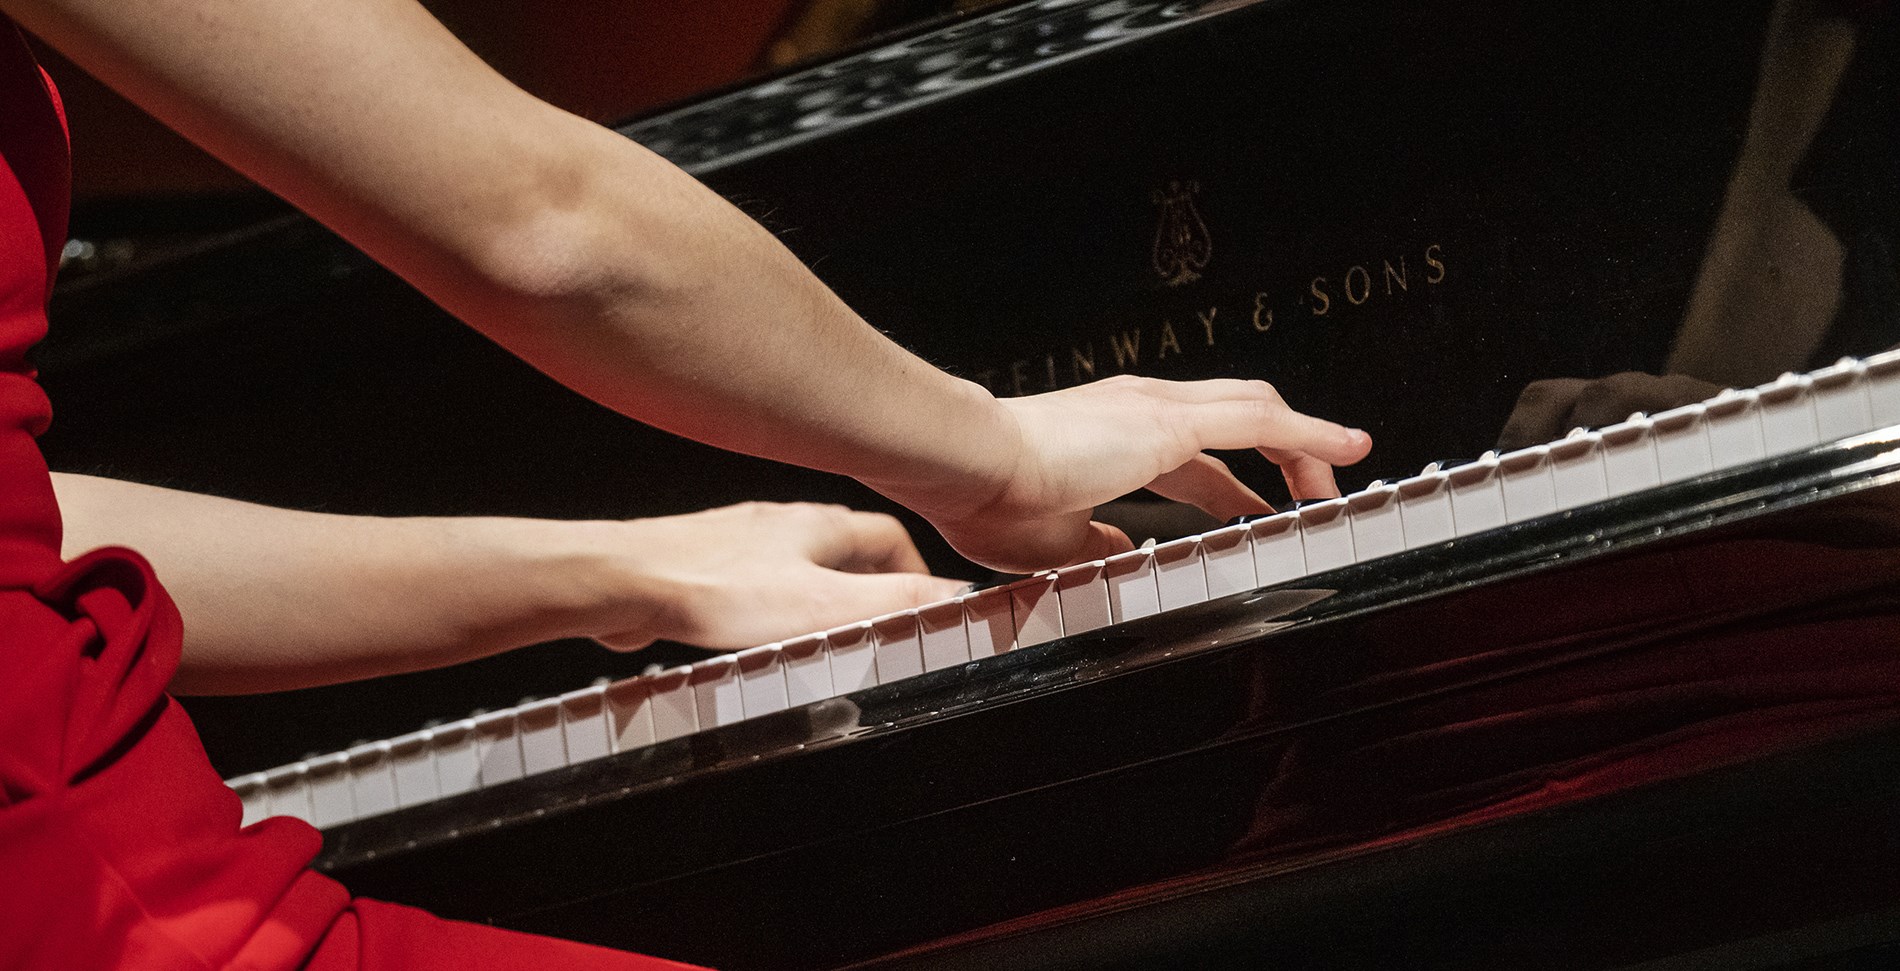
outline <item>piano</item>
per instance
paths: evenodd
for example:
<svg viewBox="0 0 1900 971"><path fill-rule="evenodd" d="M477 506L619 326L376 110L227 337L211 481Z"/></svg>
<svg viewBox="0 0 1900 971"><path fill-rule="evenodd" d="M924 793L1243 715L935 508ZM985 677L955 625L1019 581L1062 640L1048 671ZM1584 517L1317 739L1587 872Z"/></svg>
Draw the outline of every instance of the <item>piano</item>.
<svg viewBox="0 0 1900 971"><path fill-rule="evenodd" d="M1371 430L1376 454L1343 477L1349 496L976 592L957 601L723 657L663 652L657 672L571 644L377 685L191 707L250 814L300 814L326 829L321 865L360 892L476 919L734 968L1050 966L1887 967L1900 955L1900 798L1892 545L1900 406L1900 342L1894 25L1888 12L1804 3L1606 2L1553 9L1361 2L1033 0L938 24L627 124L622 131L678 161L767 222L865 316L930 359L1013 395L1119 374L1265 377L1301 408ZM321 229L287 216L154 261L67 282L41 364L61 418L44 443L55 465L335 511L625 516L760 496L877 502L851 485L697 448L605 414L488 347Z"/></svg>

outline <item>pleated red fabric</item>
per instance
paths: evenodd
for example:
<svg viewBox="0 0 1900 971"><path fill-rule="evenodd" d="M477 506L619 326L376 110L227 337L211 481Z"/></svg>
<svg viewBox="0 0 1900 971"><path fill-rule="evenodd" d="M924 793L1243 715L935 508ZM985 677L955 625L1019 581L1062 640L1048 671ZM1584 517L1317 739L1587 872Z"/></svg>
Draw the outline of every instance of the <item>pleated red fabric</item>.
<svg viewBox="0 0 1900 971"><path fill-rule="evenodd" d="M134 552L107 548L66 564L60 558L60 520L47 469L34 441L52 415L25 354L46 332L46 302L64 238L69 172L65 125L55 92L12 23L0 18L0 878L0 969L314 969L650 969L686 967L672 962L436 918L412 908L352 898L339 884L308 869L322 838L301 821L277 817L240 829L240 802L215 774L183 709L164 692L180 658L181 618L146 562Z"/></svg>

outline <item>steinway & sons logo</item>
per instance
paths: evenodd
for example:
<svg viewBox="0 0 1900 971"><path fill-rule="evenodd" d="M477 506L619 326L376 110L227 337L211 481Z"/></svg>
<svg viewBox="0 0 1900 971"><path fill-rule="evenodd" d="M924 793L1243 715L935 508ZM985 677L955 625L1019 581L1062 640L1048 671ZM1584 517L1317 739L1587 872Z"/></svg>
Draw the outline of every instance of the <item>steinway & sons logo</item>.
<svg viewBox="0 0 1900 971"><path fill-rule="evenodd" d="M1000 395L1025 395L1081 384L1117 373L1214 373L1222 354L1254 355L1263 352L1246 344L1271 340L1276 322L1346 325L1374 321L1424 300L1448 279L1450 262L1443 244L1415 237L1415 243L1386 244L1364 254L1302 269L1261 266L1257 278L1221 292L1173 290L1200 279L1211 258L1211 234L1195 203L1199 183L1183 180L1151 195L1160 212L1151 252L1152 269L1170 289L1158 305L1076 330L1076 321L1052 321L1051 329L1073 335L1064 342L970 374L971 378ZM1235 270L1230 246L1226 269Z"/></svg>
<svg viewBox="0 0 1900 971"><path fill-rule="evenodd" d="M1211 258L1211 236L1194 202L1194 197L1199 191L1198 182L1171 182L1166 189L1153 192L1152 199L1161 211L1152 249L1152 266L1168 286L1179 286L1197 280Z"/></svg>

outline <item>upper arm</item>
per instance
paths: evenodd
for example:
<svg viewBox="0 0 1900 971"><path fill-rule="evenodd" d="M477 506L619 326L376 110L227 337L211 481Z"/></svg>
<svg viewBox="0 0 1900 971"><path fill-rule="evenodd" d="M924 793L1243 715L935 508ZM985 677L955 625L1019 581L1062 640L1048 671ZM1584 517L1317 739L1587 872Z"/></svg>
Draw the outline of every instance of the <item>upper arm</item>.
<svg viewBox="0 0 1900 971"><path fill-rule="evenodd" d="M449 304L480 299L485 280L507 275L508 255L523 238L560 239L561 231L546 222L585 195L590 169L579 160L590 144L618 136L545 105L494 73L413 0L0 0L0 9L154 115L338 231L439 300Z"/></svg>

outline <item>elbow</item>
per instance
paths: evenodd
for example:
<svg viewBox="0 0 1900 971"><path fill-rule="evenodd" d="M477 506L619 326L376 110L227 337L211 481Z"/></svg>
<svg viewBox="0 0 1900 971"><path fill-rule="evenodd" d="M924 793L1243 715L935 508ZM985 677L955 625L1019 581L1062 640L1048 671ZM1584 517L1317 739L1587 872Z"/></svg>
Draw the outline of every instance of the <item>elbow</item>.
<svg viewBox="0 0 1900 971"><path fill-rule="evenodd" d="M613 166L584 158L553 161L536 172L516 199L509 200L504 217L483 221L469 248L468 269L483 294L483 305L537 317L536 308L581 308L669 301L703 283L694 274L703 269L682 255L693 247L681 245L681 237L693 228L657 191L647 192L612 184Z"/></svg>

